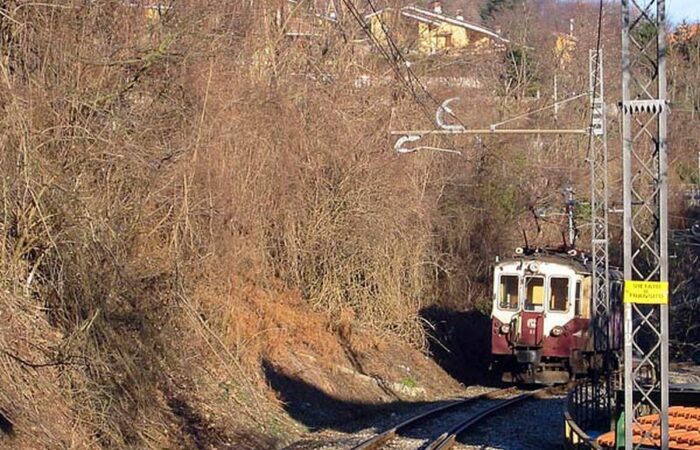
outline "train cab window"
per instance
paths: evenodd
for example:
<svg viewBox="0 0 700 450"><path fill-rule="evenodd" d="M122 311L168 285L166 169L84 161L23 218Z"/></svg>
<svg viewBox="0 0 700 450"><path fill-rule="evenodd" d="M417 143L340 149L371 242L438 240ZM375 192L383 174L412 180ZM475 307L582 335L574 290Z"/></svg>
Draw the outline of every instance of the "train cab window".
<svg viewBox="0 0 700 450"><path fill-rule="evenodd" d="M501 275L499 285L499 307L503 309L508 309L513 310L518 308L518 275Z"/></svg>
<svg viewBox="0 0 700 450"><path fill-rule="evenodd" d="M569 279L561 277L552 277L550 280L550 291L549 310L551 311L564 312L568 310L569 288Z"/></svg>
<svg viewBox="0 0 700 450"><path fill-rule="evenodd" d="M575 315L580 317L581 313L581 291L582 293L581 285L581 281L577 281L576 283L575 290L575 300L574 298L575 304L574 302L575 308Z"/></svg>
<svg viewBox="0 0 700 450"><path fill-rule="evenodd" d="M544 278L540 277L525 277L526 289L526 293L524 301L524 309L527 311L543 311L545 299Z"/></svg>

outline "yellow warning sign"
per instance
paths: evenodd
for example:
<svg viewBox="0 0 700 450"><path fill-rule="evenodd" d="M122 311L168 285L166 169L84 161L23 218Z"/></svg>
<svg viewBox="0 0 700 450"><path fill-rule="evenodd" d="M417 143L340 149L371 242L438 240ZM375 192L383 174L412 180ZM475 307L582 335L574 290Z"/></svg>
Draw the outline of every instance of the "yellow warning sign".
<svg viewBox="0 0 700 450"><path fill-rule="evenodd" d="M636 281L626 280L624 284L624 303L652 304L668 304L669 292L669 285L667 281L660 282L654 281Z"/></svg>

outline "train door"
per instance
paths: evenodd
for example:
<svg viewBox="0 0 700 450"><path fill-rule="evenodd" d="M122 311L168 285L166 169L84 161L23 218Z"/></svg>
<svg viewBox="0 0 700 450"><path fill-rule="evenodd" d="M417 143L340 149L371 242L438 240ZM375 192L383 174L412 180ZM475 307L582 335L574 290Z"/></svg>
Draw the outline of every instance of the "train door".
<svg viewBox="0 0 700 450"><path fill-rule="evenodd" d="M544 335L544 327L545 291L545 278L542 276L528 275L523 278L523 309L520 316L520 338L518 344L527 347L537 347L541 345Z"/></svg>

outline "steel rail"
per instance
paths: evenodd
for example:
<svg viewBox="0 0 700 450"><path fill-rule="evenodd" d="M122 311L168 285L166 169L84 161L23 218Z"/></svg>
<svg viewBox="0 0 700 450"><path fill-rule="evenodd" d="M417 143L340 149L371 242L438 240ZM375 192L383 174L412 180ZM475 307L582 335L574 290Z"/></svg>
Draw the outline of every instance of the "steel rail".
<svg viewBox="0 0 700 450"><path fill-rule="evenodd" d="M494 398L504 393L512 392L514 388L508 388L497 390L471 397L455 400L440 406L411 417L388 429L370 438L351 448L351 450L374 450L379 448L396 437L399 431L436 414L480 400Z"/></svg>
<svg viewBox="0 0 700 450"><path fill-rule="evenodd" d="M469 428L486 418L493 415L511 405L521 402L545 391L547 388L539 390L518 395L518 396L503 400L496 404L480 411L474 414L467 419L456 426L446 433L444 433L427 446L426 450L446 450L451 448L456 442L457 437L465 432Z"/></svg>

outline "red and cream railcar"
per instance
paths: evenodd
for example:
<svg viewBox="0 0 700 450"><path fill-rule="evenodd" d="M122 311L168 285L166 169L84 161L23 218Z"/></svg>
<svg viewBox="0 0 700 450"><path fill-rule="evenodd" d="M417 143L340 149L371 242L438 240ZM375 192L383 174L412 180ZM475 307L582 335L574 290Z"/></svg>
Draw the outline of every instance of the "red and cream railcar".
<svg viewBox="0 0 700 450"><path fill-rule="evenodd" d="M492 315L491 348L494 359L493 366L503 372L503 380L548 384L567 382L572 375L585 373L600 360L595 356L592 324L591 269L585 258L575 254L538 251L525 251L519 248L513 258L499 262L495 265ZM606 333L618 334L620 326L619 307L620 273L611 271L611 314Z"/></svg>

